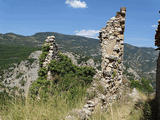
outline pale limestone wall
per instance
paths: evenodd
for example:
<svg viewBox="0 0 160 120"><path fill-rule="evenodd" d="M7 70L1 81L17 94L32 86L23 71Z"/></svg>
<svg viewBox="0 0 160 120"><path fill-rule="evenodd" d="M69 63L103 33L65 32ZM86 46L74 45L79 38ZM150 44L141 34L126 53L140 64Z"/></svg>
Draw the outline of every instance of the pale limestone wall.
<svg viewBox="0 0 160 120"><path fill-rule="evenodd" d="M123 74L122 76L123 70L123 55L124 43L123 45L124 39L125 17L126 12L126 8L121 8L120 12L117 12L117 15L109 20L107 23L106 27L101 30L99 36L101 45L102 57L102 61L101 65L102 69L100 73L100 71L98 72L97 70L97 74L95 77L99 80L94 80L91 87L88 90L88 94L93 94L94 92L94 96L92 97L87 96L86 101L86 103L82 109L78 110L74 110L71 114L66 117L66 120L74 120L76 119L75 115L70 115L72 114L76 114L80 120L88 120L94 111L96 107L96 106L100 106L102 110L107 110L109 105L115 100L119 99L121 94L121 88L122 80Z"/></svg>
<svg viewBox="0 0 160 120"><path fill-rule="evenodd" d="M58 53L58 47L56 43L55 42L55 36L48 36L46 40L45 41L44 46L49 46L50 47L49 52L43 64L43 67L46 67L51 61L51 60L56 58Z"/></svg>
<svg viewBox="0 0 160 120"><path fill-rule="evenodd" d="M102 71L101 80L104 84L104 86L106 90L106 95L109 97L106 99L111 100L115 98L111 97L116 94L118 91L118 90L122 83L123 73L123 62L124 44L124 36L125 22L126 8L121 8L119 13L118 11L117 14L117 15L109 20L107 23L106 27L101 30L99 38L100 38L102 54L102 65L101 63Z"/></svg>

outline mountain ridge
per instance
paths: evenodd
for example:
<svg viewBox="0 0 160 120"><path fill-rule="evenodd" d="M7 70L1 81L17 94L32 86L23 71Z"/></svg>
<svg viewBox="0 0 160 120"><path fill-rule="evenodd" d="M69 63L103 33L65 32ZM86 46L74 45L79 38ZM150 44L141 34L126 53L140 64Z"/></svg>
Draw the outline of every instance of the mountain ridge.
<svg viewBox="0 0 160 120"><path fill-rule="evenodd" d="M68 35L55 32L39 32L29 36L25 36L13 33L0 34L0 45L9 45L14 47L15 46L23 46L37 49L42 45L47 36L55 35L56 39L55 39L58 46L62 52L72 52L78 54L83 57L84 56L88 56L92 57L95 61L100 61L101 59L101 54L99 40L97 39L89 38L81 36L73 35ZM124 46L124 63L126 67L130 67L139 74L140 74L141 77L146 77L150 79L154 79L155 81L156 62L158 54L153 47L139 47L131 45L127 43L125 43ZM1 50L3 54L3 51L7 50L7 48L3 48L5 49ZM0 60L2 59L1 57Z"/></svg>

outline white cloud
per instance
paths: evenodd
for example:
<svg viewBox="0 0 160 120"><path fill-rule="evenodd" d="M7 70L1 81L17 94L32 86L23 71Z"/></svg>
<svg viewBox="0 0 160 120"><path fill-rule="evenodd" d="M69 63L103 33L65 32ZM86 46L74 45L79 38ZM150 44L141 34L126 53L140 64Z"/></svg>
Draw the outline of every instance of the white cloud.
<svg viewBox="0 0 160 120"><path fill-rule="evenodd" d="M87 8L87 5L85 1L77 0L66 0L66 2L65 3L70 6L74 8Z"/></svg>
<svg viewBox="0 0 160 120"><path fill-rule="evenodd" d="M78 31L75 31L75 34L81 36L93 38L97 38L98 35L97 35L99 32L99 30L82 30Z"/></svg>
<svg viewBox="0 0 160 120"><path fill-rule="evenodd" d="M154 28L157 28L157 25L153 25L150 27Z"/></svg>

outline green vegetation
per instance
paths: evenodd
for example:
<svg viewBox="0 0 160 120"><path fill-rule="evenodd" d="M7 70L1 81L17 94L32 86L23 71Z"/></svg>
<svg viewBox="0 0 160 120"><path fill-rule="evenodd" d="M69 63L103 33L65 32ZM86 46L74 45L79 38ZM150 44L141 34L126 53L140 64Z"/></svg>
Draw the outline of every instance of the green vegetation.
<svg viewBox="0 0 160 120"><path fill-rule="evenodd" d="M30 36L24 36L11 33L5 34L0 34L0 49L1 49L1 45L4 46L2 45L7 46L2 50L7 51L8 49L7 45L12 46L32 47L36 47L36 48L42 45L47 36L55 35L56 39L56 43L58 44L61 51L66 51L70 52L75 53L82 56L88 56L93 57L94 61L100 63L101 61L101 56L100 51L99 40L95 39L82 37L78 36L70 35L66 35L53 32L43 32ZM143 71L141 72L136 72L141 76L139 77L144 77L144 76L148 79L149 79L153 80L152 84L155 88L155 74L152 73L148 74L148 72L151 72L156 66L156 62L157 52L152 48L138 47L127 44L125 44L124 47L124 65L127 66L131 67L133 70L138 71ZM1 57L0 60L0 64L4 64L1 61ZM11 62L13 60L7 60ZM100 69L100 65L98 68ZM78 62L81 61L80 59ZM10 58L10 57L11 56L7 57ZM12 59L12 54L11 57ZM1 50L0 51L1 54ZM146 71L146 75L145 73Z"/></svg>
<svg viewBox="0 0 160 120"><path fill-rule="evenodd" d="M12 66L13 63L19 63L23 60L27 59L27 58L30 54L31 53L36 50L38 50L38 48L29 47L23 46L17 46L5 45L1 45L0 43L0 55L1 53L0 58L0 70L5 69L6 69Z"/></svg>
<svg viewBox="0 0 160 120"><path fill-rule="evenodd" d="M81 62L86 62L91 58L93 57L85 56L80 56L80 57L77 62L78 62L79 65Z"/></svg>
<svg viewBox="0 0 160 120"><path fill-rule="evenodd" d="M27 61L28 61L31 66L35 60L34 58L28 58Z"/></svg>
<svg viewBox="0 0 160 120"><path fill-rule="evenodd" d="M95 70L89 67L79 67L72 64L71 60L67 57L59 53L59 60L53 60L47 68L41 68L39 71L39 78L32 85L30 89L30 96L25 100L22 98L10 97L6 91L0 93L0 116L5 120L27 120L25 119L34 120L50 120L54 119L57 120L62 119L66 116L68 112L75 108L79 107L83 104L84 98L86 95L86 90L90 85L92 81ZM24 36L16 35L11 33L2 35L0 33L0 70L9 68L15 63L19 63L27 58L32 51L38 50L41 45L46 37L54 34L56 37L56 41L59 45L62 51L66 51L75 53L81 56L90 56L88 57L82 57L78 60L79 64L82 61L86 61L90 58L93 58L96 62L100 62L99 42L98 40L94 39L76 36L65 35L56 33L51 33L47 32L45 33L39 33L32 36ZM124 58L125 60L124 65L132 67L132 63L137 71L144 71L148 72L155 68L155 62L153 60L157 55L152 48L139 48L125 44L125 53ZM125 118L122 113L128 113L128 117L129 120L138 120L144 115L146 119L150 119L151 113L150 107L147 103L142 105L144 111L138 107L138 109L133 108L133 104L117 103L118 104L109 109L111 111L106 114L99 111L93 115L91 119L96 120L115 119ZM150 93L154 91L150 85L150 81L144 78L140 81L133 80L133 74L129 74L131 81L131 87L137 89L146 93ZM43 46L42 49L43 52L39 59L41 67L48 53L49 46ZM52 76L52 80L47 80L47 72L51 70ZM89 98L93 98L96 94L91 92L89 95ZM99 91L104 92L103 86L99 86ZM27 59L31 65L34 61L34 59ZM24 85L25 81L21 80L19 84ZM147 76L142 73L138 73L142 76ZM113 73L113 78L117 74ZM128 112L131 107L131 111L129 114ZM21 88L19 91L24 92ZM0 74L4 74L1 70ZM140 58L137 61L137 56ZM21 75L16 76L19 78Z"/></svg>
<svg viewBox="0 0 160 120"><path fill-rule="evenodd" d="M42 68L43 62L44 62L46 57L48 53L49 52L44 52L40 55L39 59L39 63Z"/></svg>
<svg viewBox="0 0 160 120"><path fill-rule="evenodd" d="M75 99L78 94L79 94L80 90L79 88L86 88L92 81L95 71L93 68L89 67L79 67L73 64L70 59L66 56L60 53L58 55L58 60L52 60L48 67L49 68L46 68L42 67L39 71L39 76L38 80L33 83L30 90L31 91L31 95L33 98L37 96L38 95L40 95L41 98L45 98L49 96L54 95L54 93L58 91L59 93L64 92L68 92L70 93L68 97L71 99ZM53 78L52 80L47 80L47 72L50 71L51 71Z"/></svg>
<svg viewBox="0 0 160 120"><path fill-rule="evenodd" d="M146 98L146 97L143 93L139 93L139 91L138 92L140 95L140 100L139 98L140 104L139 106L135 105L137 104L137 101L133 101L133 99L131 99L127 94L126 96L124 92L122 95L122 98L118 101L113 103L113 104L108 106L107 111L103 111L101 108L101 106L97 106L94 113L92 115L90 119L88 120L142 120L142 119L144 115L144 113L141 107L145 106L144 105L143 101L144 102Z"/></svg>
<svg viewBox="0 0 160 120"><path fill-rule="evenodd" d="M39 100L34 101L30 99L24 100L20 99L14 100L6 105L1 108L3 109L0 109L0 115L2 119L3 120L63 120L68 114L68 113L72 111L73 109L82 107L83 106L84 96L80 95L80 92L77 96L80 98L75 100L72 104L72 102L68 102L68 97L65 97L71 94L67 92L59 94L58 92L54 94L54 96L48 98L47 101L37 101ZM82 90L79 91L83 91L82 88L78 88Z"/></svg>
<svg viewBox="0 0 160 120"><path fill-rule="evenodd" d="M22 78L19 83L22 85L20 86L25 86L25 85L27 81L26 81Z"/></svg>
<svg viewBox="0 0 160 120"><path fill-rule="evenodd" d="M118 74L117 73L114 69L112 76L112 78L116 78L114 77Z"/></svg>
<svg viewBox="0 0 160 120"><path fill-rule="evenodd" d="M89 67L79 67L73 64L70 59L66 56L60 53L58 55L58 59L56 60L52 60L50 64L49 63L48 68L41 67L38 73L39 77L32 85L30 89L30 94L26 100L18 98L10 99L8 103L3 100L2 106L6 106L0 110L0 116L5 120L27 120L25 119L36 120L34 119L42 120L46 119L49 120L53 119L57 120L62 119L68 114L68 112L75 108L80 107L82 106L84 99L86 95L86 89L88 88L92 81L95 74L95 70L93 68ZM41 62L44 60L47 52L47 49L45 49L42 54L40 58ZM47 80L47 71L51 71L53 78L52 80ZM24 85L26 81L21 81L22 83L20 84ZM3 96L2 96L2 98L7 98ZM41 99L36 99L39 98Z"/></svg>
<svg viewBox="0 0 160 120"><path fill-rule="evenodd" d="M48 45L43 45L42 48L42 52L48 52L50 48L50 46Z"/></svg>
<svg viewBox="0 0 160 120"><path fill-rule="evenodd" d="M143 77L140 81L136 80L131 80L131 88L136 88L145 93L152 93L154 91L152 86L151 85L151 81L144 78Z"/></svg>
<svg viewBox="0 0 160 120"><path fill-rule="evenodd" d="M20 78L23 74L24 73L19 73L18 75L17 73L16 79Z"/></svg>
<svg viewBox="0 0 160 120"><path fill-rule="evenodd" d="M105 92L105 89L102 84L98 81L97 82L97 88L96 88L99 93L104 94L105 94L106 90Z"/></svg>
<svg viewBox="0 0 160 120"><path fill-rule="evenodd" d="M152 114L151 107L147 102L143 105L143 109L144 115L143 120L152 120Z"/></svg>

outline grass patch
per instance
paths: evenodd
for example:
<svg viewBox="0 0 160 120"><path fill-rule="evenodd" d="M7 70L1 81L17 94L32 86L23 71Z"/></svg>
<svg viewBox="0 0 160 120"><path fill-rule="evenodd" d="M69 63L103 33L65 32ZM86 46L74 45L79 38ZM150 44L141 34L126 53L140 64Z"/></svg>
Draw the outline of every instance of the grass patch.
<svg viewBox="0 0 160 120"><path fill-rule="evenodd" d="M60 93L62 94L57 93L53 96L48 98L48 100L46 101L37 101L39 100L34 101L30 99L25 100L18 99L13 102L13 101L10 103L6 109L0 110L0 116L1 116L3 120L61 120L65 118L69 112L73 109L78 108L82 106L84 101L84 96L78 95L78 98L80 98L75 100L75 101L70 102L67 96L71 93L66 92L64 93ZM81 89L80 87L79 89Z"/></svg>
<svg viewBox="0 0 160 120"><path fill-rule="evenodd" d="M93 114L90 119L91 120L150 120L148 119L143 119L147 117L144 116L151 117L149 116L150 114L150 109L148 105L147 106L145 102L147 98L146 95L140 92L139 91L139 95L141 99L139 100L141 101L133 101L133 99L129 98L128 95L123 95L120 101L116 102L109 106L108 107L107 111L105 111L101 110L100 106L97 106L94 113ZM143 109L144 107L146 111L143 111Z"/></svg>

